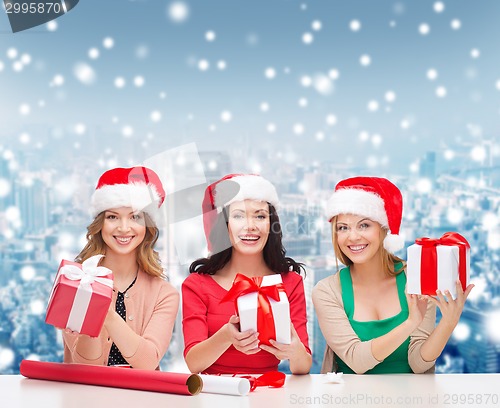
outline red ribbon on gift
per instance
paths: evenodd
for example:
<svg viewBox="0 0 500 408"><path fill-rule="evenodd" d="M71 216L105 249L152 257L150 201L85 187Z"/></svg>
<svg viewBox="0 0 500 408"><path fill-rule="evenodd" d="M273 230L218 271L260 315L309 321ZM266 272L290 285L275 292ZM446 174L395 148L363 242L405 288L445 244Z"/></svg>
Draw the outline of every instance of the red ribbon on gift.
<svg viewBox="0 0 500 408"><path fill-rule="evenodd" d="M256 387L267 386L273 388L279 388L283 386L285 382L286 376L284 373L277 371L270 371L258 377L251 376L247 375L232 375L237 376L241 378L245 378L249 380L251 386L250 391L254 391Z"/></svg>
<svg viewBox="0 0 500 408"><path fill-rule="evenodd" d="M269 298L279 302L280 298L279 292L285 290L282 283L270 286L261 286L263 277L248 277L242 274L237 274L231 288L221 301L221 302L233 301L238 312L237 298L250 293L258 292L257 313L257 325L259 333L259 339L261 343L270 345L269 339L276 340L275 323Z"/></svg>
<svg viewBox="0 0 500 408"><path fill-rule="evenodd" d="M281 388L285 383L286 376L284 373L277 371L271 371L257 377L251 375L237 374L233 374L232 377L248 379L251 387L250 392L254 391L258 387L263 386L267 386L271 388ZM218 372L217 376L222 376L222 374Z"/></svg>
<svg viewBox="0 0 500 408"><path fill-rule="evenodd" d="M466 288L466 273L467 269L466 256L466 250L470 248L470 245L464 237L455 232L448 232L438 239L434 239L425 237L416 239L415 243L422 246L421 259L421 270L429 271L425 275L421 277L421 294L431 294L435 293L437 286L437 252L436 248L438 245L449 246L458 246L459 250L459 278L464 292Z"/></svg>

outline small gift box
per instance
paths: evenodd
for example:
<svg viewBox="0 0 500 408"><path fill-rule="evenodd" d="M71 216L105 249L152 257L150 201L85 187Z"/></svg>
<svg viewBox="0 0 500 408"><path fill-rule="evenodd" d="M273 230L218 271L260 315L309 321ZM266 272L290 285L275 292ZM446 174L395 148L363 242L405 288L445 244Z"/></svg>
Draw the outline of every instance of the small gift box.
<svg viewBox="0 0 500 408"><path fill-rule="evenodd" d="M459 278L464 291L469 282L470 270L470 245L464 237L457 233L451 232L447 232L440 239L422 238L418 238L407 250L407 293L413 294L436 295L436 290L444 291L448 290L454 300L457 296L456 289L456 282Z"/></svg>
<svg viewBox="0 0 500 408"><path fill-rule="evenodd" d="M104 255L96 255L86 260L81 264L65 260L61 262L54 283L47 308L45 322L59 328L68 328L81 334L86 334L92 337L97 337L101 330L112 298L113 286L113 278L112 271L97 264Z"/></svg>
<svg viewBox="0 0 500 408"><path fill-rule="evenodd" d="M242 274L238 274L235 279L232 287L222 301L234 301L235 303L237 312L240 318L240 331L251 329L259 333L259 341L263 344L270 345L269 339L273 339L280 343L287 344L291 344L291 327L289 302L282 282L281 275L277 274L260 277L256 277L250 278Z"/></svg>

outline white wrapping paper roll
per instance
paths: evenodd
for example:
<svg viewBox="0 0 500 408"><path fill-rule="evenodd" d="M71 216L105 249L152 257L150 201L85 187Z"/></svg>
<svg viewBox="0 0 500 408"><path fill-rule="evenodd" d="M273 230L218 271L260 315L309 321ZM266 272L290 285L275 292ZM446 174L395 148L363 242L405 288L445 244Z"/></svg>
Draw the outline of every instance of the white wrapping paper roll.
<svg viewBox="0 0 500 408"><path fill-rule="evenodd" d="M202 379L203 383L201 392L206 393L211 393L231 395L244 396L249 394L251 388L249 379L234 377L228 377L213 375L199 375Z"/></svg>

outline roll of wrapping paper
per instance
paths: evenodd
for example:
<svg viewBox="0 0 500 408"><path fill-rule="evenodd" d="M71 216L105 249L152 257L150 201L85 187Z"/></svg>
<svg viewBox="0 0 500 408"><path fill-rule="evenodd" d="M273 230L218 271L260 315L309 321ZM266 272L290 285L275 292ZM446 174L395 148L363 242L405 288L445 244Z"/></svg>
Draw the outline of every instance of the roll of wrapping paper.
<svg viewBox="0 0 500 408"><path fill-rule="evenodd" d="M230 377L222 375L210 375L200 374L203 384L202 393L213 393L244 396L253 391L258 387L280 388L284 386L286 378L284 373L276 371L271 371L257 377L246 374L235 374Z"/></svg>
<svg viewBox="0 0 500 408"><path fill-rule="evenodd" d="M201 392L202 382L200 375L192 374L161 372L156 370L147 370L78 364L56 363L22 360L20 367L20 372L23 376L34 379L57 381L120 388L188 395L195 395Z"/></svg>
<svg viewBox="0 0 500 408"><path fill-rule="evenodd" d="M243 396L249 394L251 387L250 381L246 378L232 377L227 377L215 375L206 375L202 374L201 377L203 382L202 393L212 393Z"/></svg>

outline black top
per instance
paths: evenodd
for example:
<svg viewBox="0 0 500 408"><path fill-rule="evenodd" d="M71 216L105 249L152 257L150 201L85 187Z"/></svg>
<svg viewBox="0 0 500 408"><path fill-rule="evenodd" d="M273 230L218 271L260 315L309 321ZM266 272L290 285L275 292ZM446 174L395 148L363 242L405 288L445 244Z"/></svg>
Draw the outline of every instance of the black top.
<svg viewBox="0 0 500 408"><path fill-rule="evenodd" d="M129 364L122 355L120 351L117 347L113 341L110 351L108 359L108 366L119 365L127 365ZM125 295L130 288L135 284L137 277L136 277L123 293L122 292L118 292L117 296L115 309L118 314L122 317L122 319L126 321L126 309L125 305L124 300Z"/></svg>

